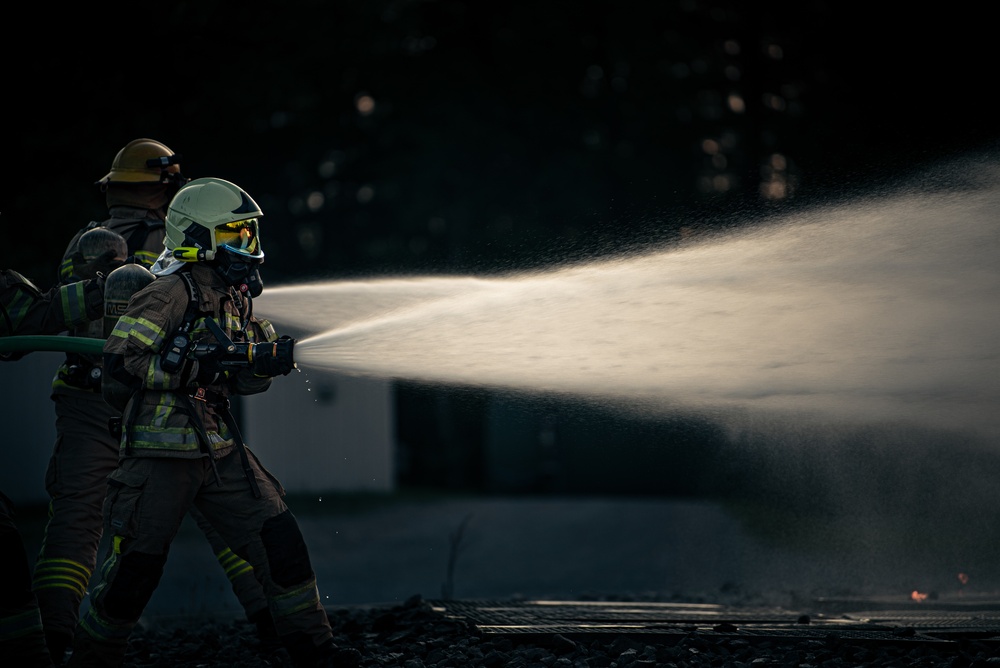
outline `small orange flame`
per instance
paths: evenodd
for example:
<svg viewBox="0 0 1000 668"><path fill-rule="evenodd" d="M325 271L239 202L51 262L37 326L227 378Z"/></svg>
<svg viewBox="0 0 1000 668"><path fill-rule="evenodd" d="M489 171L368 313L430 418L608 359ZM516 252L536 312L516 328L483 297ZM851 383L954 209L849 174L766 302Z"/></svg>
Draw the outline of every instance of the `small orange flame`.
<svg viewBox="0 0 1000 668"><path fill-rule="evenodd" d="M915 589L910 595L911 599L918 602L922 602L928 598L928 593L923 593Z"/></svg>

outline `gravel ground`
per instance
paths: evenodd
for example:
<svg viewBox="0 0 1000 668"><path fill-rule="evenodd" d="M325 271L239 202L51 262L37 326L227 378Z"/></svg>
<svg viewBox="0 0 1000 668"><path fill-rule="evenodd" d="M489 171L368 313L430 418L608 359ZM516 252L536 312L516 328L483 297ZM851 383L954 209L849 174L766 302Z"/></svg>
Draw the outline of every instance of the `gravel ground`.
<svg viewBox="0 0 1000 668"><path fill-rule="evenodd" d="M481 634L472 624L441 615L418 595L402 604L384 607L370 606L328 610L339 652L334 665L363 668L477 668L622 668L646 666L681 667L745 667L786 666L804 668L943 666L958 668L984 668L1000 665L994 644L972 641L944 649L911 643L874 643L832 638L822 640L710 639L693 632L674 642L660 643L638 636L568 637L556 634L532 638ZM261 648L249 623L239 622L200 624L161 624L135 632L125 665L139 667L202 668L232 666L252 668L293 666L284 650Z"/></svg>

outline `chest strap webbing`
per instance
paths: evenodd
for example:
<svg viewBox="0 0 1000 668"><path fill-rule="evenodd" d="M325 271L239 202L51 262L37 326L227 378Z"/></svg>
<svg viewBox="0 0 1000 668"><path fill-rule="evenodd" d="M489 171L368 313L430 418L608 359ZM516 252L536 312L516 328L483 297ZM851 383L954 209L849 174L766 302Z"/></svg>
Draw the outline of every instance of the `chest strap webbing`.
<svg viewBox="0 0 1000 668"><path fill-rule="evenodd" d="M255 498L261 498L261 492L249 463L245 445L236 421L229 408L229 399L207 391L200 387L194 396L183 392L176 392L185 403L194 422L202 450L210 459L217 482L222 486L218 473L207 432L201 419L193 404L192 399L203 401L214 409L217 415L223 419L234 440L241 459L241 464ZM181 331L188 334L199 312L200 298L197 285L189 273L183 271L181 275L189 287L190 299L184 322L181 327ZM215 324L211 313L205 313L208 323Z"/></svg>
<svg viewBox="0 0 1000 668"><path fill-rule="evenodd" d="M206 398L207 393L199 391L192 395L179 393L186 405L195 424L202 451L207 452L212 464L218 484L222 486L215 463L207 433L199 414L194 407L193 400L202 401L213 408L217 416L221 417L228 428L235 443L235 448L239 453L243 470L255 498L261 498L261 493L247 455L245 443L242 438L241 433L234 417L229 409L229 399L224 399L218 402L213 402Z"/></svg>

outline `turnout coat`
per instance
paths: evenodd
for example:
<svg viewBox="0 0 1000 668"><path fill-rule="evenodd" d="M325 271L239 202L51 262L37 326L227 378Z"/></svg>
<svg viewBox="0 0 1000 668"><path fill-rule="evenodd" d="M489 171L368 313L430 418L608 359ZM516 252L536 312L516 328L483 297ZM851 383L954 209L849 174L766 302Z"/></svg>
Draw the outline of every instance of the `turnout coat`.
<svg viewBox="0 0 1000 668"><path fill-rule="evenodd" d="M189 335L193 343L219 343L205 325L206 318L214 318L232 341L254 343L277 340L277 336L270 322L252 315L251 300L229 285L207 264L193 263L174 273L160 276L133 296L104 347L105 375L129 388L131 395L124 404L105 390L105 398L124 413L120 456L199 458L206 455L218 460L231 452L238 442L226 422L230 395L254 395L269 389L271 377L257 377L250 368L231 368L206 384L198 381L201 363L195 359L186 359L179 370L172 372L163 369L163 353L188 317L192 320ZM189 272L197 286L196 295L192 294L182 272Z"/></svg>

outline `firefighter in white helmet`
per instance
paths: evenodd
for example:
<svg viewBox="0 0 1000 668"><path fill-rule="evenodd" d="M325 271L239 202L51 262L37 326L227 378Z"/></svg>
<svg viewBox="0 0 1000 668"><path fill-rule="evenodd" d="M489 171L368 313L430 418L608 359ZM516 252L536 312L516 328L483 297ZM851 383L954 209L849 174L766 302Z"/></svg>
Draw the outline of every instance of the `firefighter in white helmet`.
<svg viewBox="0 0 1000 668"><path fill-rule="evenodd" d="M43 542L34 566L33 589L38 600L48 643L57 664L62 661L76 627L81 604L94 571L103 528L102 508L108 475L114 470L118 459L118 441L109 430L109 422L121 414L105 402L101 394L102 356L69 352L53 379L52 394L56 415L56 440L44 482L50 499L50 511ZM149 269L163 250L167 205L186 180L180 169L181 156L159 141L141 137L127 143L114 157L109 171L94 184L104 192L109 215L106 220L92 222L80 229L67 245L60 268L59 283L66 285L94 274L94 259L114 247L117 263L103 268L104 274L126 261ZM205 533L242 606L265 642L275 634L262 590L248 564L234 554L210 524L194 510L191 515ZM100 317L70 329L71 336L105 338L104 325Z"/></svg>
<svg viewBox="0 0 1000 668"><path fill-rule="evenodd" d="M181 520L191 507L198 507L239 555L250 563L263 585L279 635L296 666L332 666L335 653L330 625L320 601L315 575L298 522L284 502L284 489L245 445L229 408L229 396L265 392L275 376L288 374L294 367L291 338L277 336L269 322L252 314L252 298L262 290L259 269L264 257L259 234L260 208L244 190L223 179L204 178L191 181L176 194L167 214L166 248L152 270L158 277L134 295L103 349L106 374L133 392L124 405L119 466L110 476L105 515L112 545L103 568L104 580L91 594L91 608L80 620L70 666L117 666L122 662L128 638L154 591Z"/></svg>

